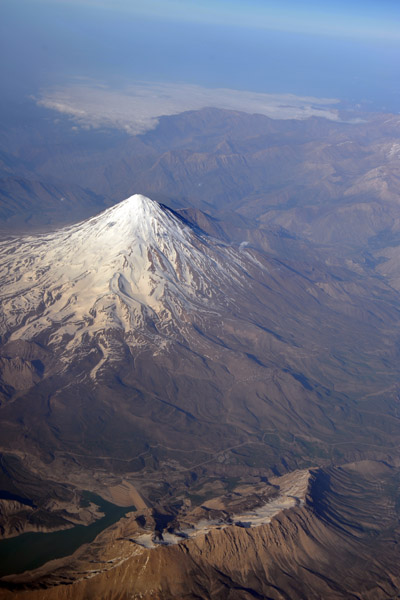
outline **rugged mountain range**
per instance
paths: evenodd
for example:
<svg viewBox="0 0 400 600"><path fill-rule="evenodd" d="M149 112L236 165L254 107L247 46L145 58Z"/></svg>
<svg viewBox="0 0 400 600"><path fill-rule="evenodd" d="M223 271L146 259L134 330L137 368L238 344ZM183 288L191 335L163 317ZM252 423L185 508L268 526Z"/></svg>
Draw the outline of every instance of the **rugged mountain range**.
<svg viewBox="0 0 400 600"><path fill-rule="evenodd" d="M0 133L0 174L3 178L1 188L8 192L11 177L35 184L29 207L29 194L16 184L5 199L9 207L0 217L8 226L18 227L18 217L23 224L32 214L39 223L38 207L43 203L47 220L71 222L71 213L60 205L60 197L74 196L74 211L91 203L83 194L90 192L106 202L122 200L135 190L175 208L193 207L218 216L229 234L256 241L254 230L263 231L282 227L289 233L317 243L337 242L360 246L381 232L389 233L398 221L396 203L399 175L398 115L343 114L341 121L333 122L320 118L297 120L275 120L263 116L209 108L160 119L156 129L140 136L131 136L115 130L76 130L63 118L54 123L45 115L34 113L31 126L16 126ZM48 194L53 192L53 215L49 210L49 198L44 191L42 202L37 189L39 185L47 186ZM102 208L93 206L93 214Z"/></svg>
<svg viewBox="0 0 400 600"><path fill-rule="evenodd" d="M70 558L60 558L55 576L52 565L29 575L11 575L1 582L16 595L21 586L51 586L93 577L90 593L114 597L105 582L110 564L127 582L117 596L210 598L262 597L391 598L397 584L394 553L384 548L387 541L395 549L397 533L388 535L398 520L398 403L399 311L395 198L375 186L375 200L358 202L365 190L348 194L351 164L344 162L337 206L317 199L331 188L315 177L324 160L342 161L351 124L285 123L211 110L161 121L159 131L129 141L115 140L136 154L153 144L152 158L169 143L178 158L165 167L165 157L149 168L149 183L169 195L183 179L195 185L194 172L200 164L184 146L190 120L193 145L206 143L192 122L220 123L219 132L202 161L203 190L201 203L191 190L175 202L175 210L137 194L78 224L39 234L4 237L0 244L0 393L0 524L5 543L29 531L67 531L99 521L100 505L88 492L135 511ZM253 204L246 192L259 151L269 166L271 206L264 191ZM273 157L294 169L288 188L305 170L300 157L314 156L306 188L279 196L285 174L277 169ZM358 577L363 564L373 564L374 539L382 550L382 579L376 575L361 590ZM344 545L348 563L360 550L363 557L343 584L337 571L325 565L337 560ZM300 478L307 470L309 477L305 490L291 494L297 507L287 508L285 476ZM374 213L369 236L351 235L353 215ZM253 145L251 168L228 140L227 130L246 138L247 151ZM260 528L251 525L257 512L277 502L278 510ZM238 196L226 194L222 206L225 168L230 170ZM358 127L358 144L379 129L377 121ZM323 153L318 145L322 129L336 139ZM70 597L86 597L86 584L74 584ZM175 588L168 576L174 569L186 589ZM385 506L388 512L374 525L371 512ZM360 179L365 163L353 172L352 186ZM139 164L132 162L145 178L147 157ZM216 143L221 156L209 170ZM0 573L5 576L24 567L16 564ZM49 590L49 598L65 592L64 587ZM377 161L375 141L367 162ZM309 132L300 150L295 140ZM113 164L108 173L115 183L118 179ZM391 135L380 122L380 138ZM237 181L249 167L242 189ZM341 221L350 223L348 232L342 233ZM95 578L91 571L94 559L98 562ZM370 507L362 503L363 494L370 499ZM43 176L47 166L34 166ZM205 535L203 521L213 526ZM188 197L195 206L183 208ZM240 566L251 551L251 561ZM385 213L392 217L388 230ZM267 562L273 554L276 567Z"/></svg>
<svg viewBox="0 0 400 600"><path fill-rule="evenodd" d="M398 470L379 463L367 461L312 473L304 503L279 514L269 523L252 528L231 525L174 545L159 545L153 549L138 546L131 541L138 529L133 514L99 536L96 544L76 554L67 566L60 561L35 573L21 576L19 585L14 584L9 591L3 589L0 596L6 600L27 597L32 600L83 599L90 597L100 597L112 600L133 598L165 600L192 598L230 600L261 598L301 600L340 599L386 600L398 597L399 579L399 526L393 482L399 475Z"/></svg>

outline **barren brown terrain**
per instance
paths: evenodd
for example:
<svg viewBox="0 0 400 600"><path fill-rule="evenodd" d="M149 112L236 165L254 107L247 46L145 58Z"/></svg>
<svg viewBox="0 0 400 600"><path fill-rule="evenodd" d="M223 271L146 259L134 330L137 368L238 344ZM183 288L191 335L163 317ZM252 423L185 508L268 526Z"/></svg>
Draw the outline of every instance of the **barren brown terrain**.
<svg viewBox="0 0 400 600"><path fill-rule="evenodd" d="M161 598L387 599L398 597L399 441L399 193L399 117L388 115L346 114L339 123L317 118L282 121L230 111L206 109L162 118L155 129L139 136L104 130L70 132L67 118L49 128L46 143L28 127L6 132L2 148L0 215L2 240L0 382L0 545L27 532L77 532L115 514L93 538L50 562L51 552L27 574L16 564L2 574L0 598ZM150 261L143 271L151 282L160 271L167 281L160 308L145 312L142 322L133 310L124 267L119 268L118 288L108 281L98 293L104 300L88 305L89 288L80 304L80 280L101 268L87 263L72 282L62 278L50 286L53 264L36 265L34 257L58 234L65 268L80 263L68 245L69 233L48 232L98 213L134 193L147 194L155 231L171 228L140 252ZM293 493L294 506L282 502L286 479L312 470L305 497ZM104 231L113 228L128 263L132 254L130 237L124 247L123 221L99 216ZM54 311L76 304L77 317L54 318ZM280 508L270 522L259 523L272 507L279 497ZM91 221L84 221L82 239L90 239ZM163 244L166 238L174 245L173 260ZM184 298L177 312L173 298ZM91 257L103 251L89 247ZM196 292L191 299L187 280Z"/></svg>
<svg viewBox="0 0 400 600"><path fill-rule="evenodd" d="M366 461L329 469L313 471L304 505L292 508L274 517L270 523L250 528L231 525L174 545L147 549L139 546L131 539L136 527L134 513L97 538L96 544L79 552L61 565L54 564L33 574L8 579L10 589L0 591L0 598L43 599L79 599L99 597L109 600L131 598L188 599L201 598L226 599L246 598L337 599L341 598L376 599L396 598L400 583L398 565L398 496L399 470L380 463Z"/></svg>

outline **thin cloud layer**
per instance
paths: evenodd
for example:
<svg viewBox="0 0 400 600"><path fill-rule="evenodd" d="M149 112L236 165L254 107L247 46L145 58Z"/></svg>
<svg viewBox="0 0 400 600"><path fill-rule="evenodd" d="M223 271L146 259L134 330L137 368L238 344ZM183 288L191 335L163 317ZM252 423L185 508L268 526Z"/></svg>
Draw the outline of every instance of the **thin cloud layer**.
<svg viewBox="0 0 400 600"><path fill-rule="evenodd" d="M142 83L130 86L120 90L114 90L102 85L81 82L49 90L45 90L37 101L39 105L69 116L81 127L106 127L122 129L131 134L139 134L156 127L159 117L177 114L185 111L211 107L261 114L276 119L305 119L313 116L326 118L332 120L339 120L338 111L332 107L340 101L335 99L307 97L300 97L289 94L282 95L259 93L227 89L210 89L194 85L162 83Z"/></svg>

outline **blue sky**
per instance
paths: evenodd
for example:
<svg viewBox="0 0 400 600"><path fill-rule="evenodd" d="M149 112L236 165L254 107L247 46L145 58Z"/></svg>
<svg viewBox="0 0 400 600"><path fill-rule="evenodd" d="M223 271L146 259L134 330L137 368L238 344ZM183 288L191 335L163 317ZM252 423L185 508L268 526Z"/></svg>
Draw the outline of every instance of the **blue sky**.
<svg viewBox="0 0 400 600"><path fill-rule="evenodd" d="M339 98L349 104L361 104L374 109L400 112L400 0L331 1L319 0L294 1L290 0L79 0L1 0L0 7L0 76L10 96L20 93L36 93L40 89L61 83L75 77L84 77L118 86L136 81L170 82L271 93L288 93Z"/></svg>

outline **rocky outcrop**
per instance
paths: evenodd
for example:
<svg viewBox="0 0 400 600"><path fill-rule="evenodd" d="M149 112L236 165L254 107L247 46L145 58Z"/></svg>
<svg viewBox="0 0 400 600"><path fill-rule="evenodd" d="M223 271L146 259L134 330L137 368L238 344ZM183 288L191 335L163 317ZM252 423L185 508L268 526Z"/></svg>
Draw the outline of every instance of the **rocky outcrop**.
<svg viewBox="0 0 400 600"><path fill-rule="evenodd" d="M272 599L277 600L337 600L341 599L384 600L395 598L400 585L399 559L398 492L399 471L381 463L364 462L314 472L306 504L281 513L268 524L253 528L231 526L173 546L161 547L151 550L136 546L125 537L129 529L129 519L98 538L98 554L103 543L103 562L86 557L86 568L83 555L68 567L59 567L51 575L21 576L17 585L1 592L0 599L19 598L29 600L85 600L90 597L111 600L140 599L145 600L199 599L228 600ZM41 588L22 591L23 586Z"/></svg>

